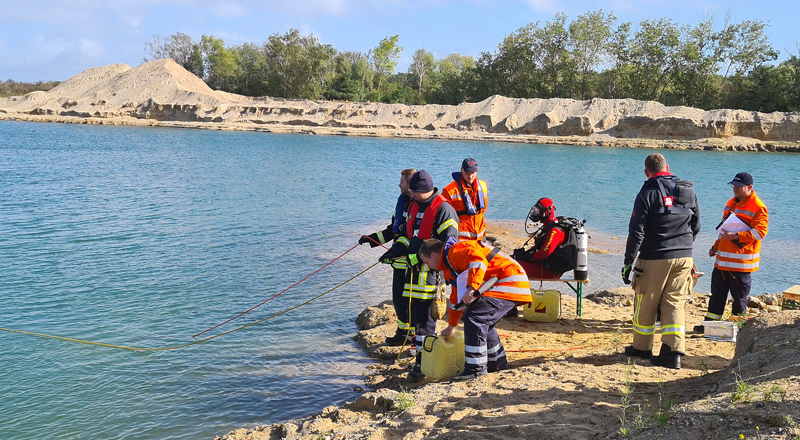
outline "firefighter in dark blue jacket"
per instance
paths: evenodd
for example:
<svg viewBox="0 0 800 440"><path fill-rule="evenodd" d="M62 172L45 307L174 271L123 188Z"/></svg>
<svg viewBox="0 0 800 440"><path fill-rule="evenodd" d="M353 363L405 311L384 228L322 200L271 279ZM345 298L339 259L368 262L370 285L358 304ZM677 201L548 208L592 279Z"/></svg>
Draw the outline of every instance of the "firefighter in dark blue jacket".
<svg viewBox="0 0 800 440"><path fill-rule="evenodd" d="M684 354L685 346L684 310L685 300L692 288L693 242L700 230L700 213L692 182L682 180L671 174L663 154L653 153L646 158L644 171L647 178L636 198L630 222L622 273L623 280L628 283L633 272L632 286L635 292L633 323L634 337L632 346L626 347L625 354L649 359L652 364L675 369L681 368L680 359ZM653 341L657 311L661 307L661 347L659 355L652 355Z"/></svg>

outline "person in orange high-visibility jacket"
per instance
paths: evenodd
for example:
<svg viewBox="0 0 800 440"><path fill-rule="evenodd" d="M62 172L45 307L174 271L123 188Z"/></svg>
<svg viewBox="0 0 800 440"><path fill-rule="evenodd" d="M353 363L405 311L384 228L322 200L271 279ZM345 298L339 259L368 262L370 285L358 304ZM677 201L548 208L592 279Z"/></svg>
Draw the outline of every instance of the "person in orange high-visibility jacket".
<svg viewBox="0 0 800 440"><path fill-rule="evenodd" d="M732 315L740 315L747 312L747 300L751 287L751 274L759 269L761 242L768 232L768 210L753 189L753 177L747 172L737 173L731 183L734 195L727 203L724 209L722 223L717 227L720 231L719 237L709 251L709 257L716 257L715 267L712 273L711 295L705 320L721 320L729 291L733 298ZM738 232L730 231L725 223L734 214L748 229ZM703 331L703 326L697 326L694 331Z"/></svg>
<svg viewBox="0 0 800 440"><path fill-rule="evenodd" d="M469 379L507 368L507 361L503 347L495 328L496 323L513 308L532 301L529 280L522 267L508 255L496 248L477 241L458 241L451 239L445 242L435 239L429 239L424 242L419 252L420 258L432 268L443 271L444 277L453 287L449 303L450 310L447 328L440 333L446 339L450 337L462 316L462 311L458 310L458 305L462 302L467 306L463 313L465 341L465 370L450 379L456 381ZM499 280L482 296L475 298L475 293L485 281L495 276ZM459 300L459 293L464 296Z"/></svg>
<svg viewBox="0 0 800 440"><path fill-rule="evenodd" d="M445 198L455 209L459 219L458 232L459 240L484 240L486 225L484 218L484 214L487 207L487 187L485 182L477 178L479 168L474 158L467 158L462 162L461 171L452 173L453 181L442 190L442 194Z"/></svg>

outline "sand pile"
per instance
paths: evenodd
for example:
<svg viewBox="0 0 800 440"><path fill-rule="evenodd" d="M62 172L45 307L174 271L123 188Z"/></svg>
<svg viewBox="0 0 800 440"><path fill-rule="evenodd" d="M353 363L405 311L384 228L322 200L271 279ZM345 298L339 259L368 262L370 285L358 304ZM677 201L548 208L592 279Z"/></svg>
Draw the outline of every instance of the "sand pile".
<svg viewBox="0 0 800 440"><path fill-rule="evenodd" d="M583 101L567 99L516 99L493 95L480 103L414 106L395 104L273 99L268 97L252 98L212 90L201 80L171 60L167 59L148 62L134 68L119 64L89 69L51 90L0 100L0 119L107 124L156 125L274 132L544 143L583 144L615 146L722 149L744 149L768 151L800 151L800 113L767 113L736 110L705 111L687 107L668 107L659 103L626 99L595 99Z"/></svg>

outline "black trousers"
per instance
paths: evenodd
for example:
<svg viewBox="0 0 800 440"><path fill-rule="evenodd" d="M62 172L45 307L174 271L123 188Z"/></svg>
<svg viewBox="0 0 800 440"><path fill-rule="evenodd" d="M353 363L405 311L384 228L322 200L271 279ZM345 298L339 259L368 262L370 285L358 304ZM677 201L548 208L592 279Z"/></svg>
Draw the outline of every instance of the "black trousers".
<svg viewBox="0 0 800 440"><path fill-rule="evenodd" d="M407 335L410 325L410 311L409 306L410 298L403 296L406 269L395 269L393 270L392 291L392 300L398 323L397 334ZM414 335L414 330L412 326L410 334Z"/></svg>

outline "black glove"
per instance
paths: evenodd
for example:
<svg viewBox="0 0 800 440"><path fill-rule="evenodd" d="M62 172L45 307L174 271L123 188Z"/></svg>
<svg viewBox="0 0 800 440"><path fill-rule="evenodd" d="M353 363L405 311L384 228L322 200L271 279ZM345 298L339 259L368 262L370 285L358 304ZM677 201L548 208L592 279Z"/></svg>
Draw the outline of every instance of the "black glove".
<svg viewBox="0 0 800 440"><path fill-rule="evenodd" d="M363 235L359 238L358 243L360 245L370 243L368 244L372 244L372 240L367 235Z"/></svg>
<svg viewBox="0 0 800 440"><path fill-rule="evenodd" d="M628 264L622 267L621 271L621 275L624 283L627 285L631 284L630 274L631 274L632 269L632 265Z"/></svg>
<svg viewBox="0 0 800 440"><path fill-rule="evenodd" d="M390 250L386 252L377 260L381 263L387 264L391 264L395 258L399 257L396 253L391 250Z"/></svg>

